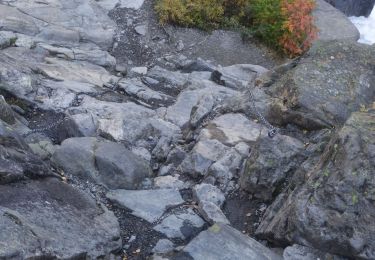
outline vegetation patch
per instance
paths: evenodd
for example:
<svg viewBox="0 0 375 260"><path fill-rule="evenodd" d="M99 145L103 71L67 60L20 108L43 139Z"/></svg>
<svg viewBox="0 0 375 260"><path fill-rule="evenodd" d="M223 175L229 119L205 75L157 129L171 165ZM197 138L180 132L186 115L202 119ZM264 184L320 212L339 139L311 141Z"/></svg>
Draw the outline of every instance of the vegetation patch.
<svg viewBox="0 0 375 260"><path fill-rule="evenodd" d="M291 56L297 56L308 50L317 35L317 29L314 23L312 12L315 7L315 0L157 0L155 9L159 16L161 24L171 23L187 27L196 27L205 30L210 30L220 28L233 28L238 29L247 35L254 36L269 46L286 53Z"/></svg>

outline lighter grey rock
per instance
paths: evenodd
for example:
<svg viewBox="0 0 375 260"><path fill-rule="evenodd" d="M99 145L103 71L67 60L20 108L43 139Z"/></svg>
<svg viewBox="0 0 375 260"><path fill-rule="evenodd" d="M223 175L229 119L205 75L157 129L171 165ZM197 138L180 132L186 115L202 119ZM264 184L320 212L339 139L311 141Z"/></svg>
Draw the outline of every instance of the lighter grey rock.
<svg viewBox="0 0 375 260"><path fill-rule="evenodd" d="M192 209L188 208L189 209L184 209L183 208L181 212L177 212L167 217L159 224L154 227L154 230L158 231L164 234L169 238L174 238L187 239L189 238L201 230L205 222L196 214L194 212Z"/></svg>
<svg viewBox="0 0 375 260"><path fill-rule="evenodd" d="M66 172L78 176L83 179L92 181L103 185L111 189L120 189L118 188L133 189L138 187L142 184L143 179L151 175L151 171L147 164L128 150L122 145L117 143L97 140L96 138L83 137L81 138L74 138L66 139L53 155L52 161Z"/></svg>
<svg viewBox="0 0 375 260"><path fill-rule="evenodd" d="M283 258L272 252L272 251L253 239L243 234L232 227L222 224L215 224L207 230L202 232L187 245L183 250L184 252L189 254L194 260L206 260L210 259L221 260L231 259L232 260L241 260L245 259L250 260L280 260Z"/></svg>
<svg viewBox="0 0 375 260"><path fill-rule="evenodd" d="M147 67L134 67L129 71L132 73L136 76L139 75L146 75L148 71Z"/></svg>
<svg viewBox="0 0 375 260"><path fill-rule="evenodd" d="M196 185L193 189L193 195L194 197L198 202L207 201L211 202L220 207L222 206L225 200L225 196L224 195L217 187L210 184L209 184L204 183Z"/></svg>
<svg viewBox="0 0 375 260"><path fill-rule="evenodd" d="M136 25L138 26L134 26L136 27L134 28L136 32L140 35L145 36L147 32L147 26L145 25ZM147 72L143 74L145 74L148 72L146 71Z"/></svg>
<svg viewBox="0 0 375 260"><path fill-rule="evenodd" d="M173 250L174 246L173 242L167 239L160 239L152 250L152 252L158 254L162 254L167 253Z"/></svg>
<svg viewBox="0 0 375 260"><path fill-rule="evenodd" d="M201 201L198 206L199 206L198 209L200 213L205 220L211 224L217 223L230 224L229 220L226 217L219 207L214 203L209 201Z"/></svg>
<svg viewBox="0 0 375 260"><path fill-rule="evenodd" d="M179 175L177 174L173 176L169 175L170 176L161 176L154 178L154 188L159 189L174 189L178 190L180 189L187 188L187 186L183 181L179 180Z"/></svg>
<svg viewBox="0 0 375 260"><path fill-rule="evenodd" d="M207 139L209 140L202 140L197 143L192 150L190 154L188 154L179 167L182 172L190 175L194 177L207 175L209 169L212 164L220 159L230 148L224 145L217 140L213 140Z"/></svg>
<svg viewBox="0 0 375 260"><path fill-rule="evenodd" d="M253 143L260 137L262 132L265 133L266 129L260 125L248 119L242 114L236 114L228 113L230 114L225 114L214 119L206 128L201 131L200 138L204 138L215 139L222 143L230 146L234 146L241 142L249 143Z"/></svg>
<svg viewBox="0 0 375 260"><path fill-rule="evenodd" d="M112 201L118 204L119 206L127 208L132 210L134 212L132 214L136 216L144 219L151 223L157 221L164 213L168 208L182 204L184 201L178 191L171 189L160 189L158 190L114 190L107 193L107 197Z"/></svg>

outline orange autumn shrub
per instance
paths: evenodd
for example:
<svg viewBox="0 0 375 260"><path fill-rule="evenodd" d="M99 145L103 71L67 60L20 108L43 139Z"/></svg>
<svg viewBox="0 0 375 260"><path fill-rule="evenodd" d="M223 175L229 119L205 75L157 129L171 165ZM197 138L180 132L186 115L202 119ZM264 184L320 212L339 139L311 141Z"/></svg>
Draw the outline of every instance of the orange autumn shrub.
<svg viewBox="0 0 375 260"><path fill-rule="evenodd" d="M292 56L299 55L308 50L311 46L312 42L316 39L317 35L317 29L314 23L314 19L312 13L315 7L315 1L311 0L282 0L281 5L281 13L286 19L283 24L283 34L279 41L281 46L286 53Z"/></svg>

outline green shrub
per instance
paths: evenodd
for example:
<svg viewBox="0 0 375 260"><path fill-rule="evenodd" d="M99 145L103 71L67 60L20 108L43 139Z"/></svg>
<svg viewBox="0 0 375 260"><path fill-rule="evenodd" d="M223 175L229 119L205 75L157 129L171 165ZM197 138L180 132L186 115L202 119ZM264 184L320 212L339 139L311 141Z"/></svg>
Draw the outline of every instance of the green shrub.
<svg viewBox="0 0 375 260"><path fill-rule="evenodd" d="M216 28L220 25L224 14L223 0L158 0L155 7L157 13L158 13L160 21L163 24L169 22L171 23L189 27L197 27L204 30Z"/></svg>
<svg viewBox="0 0 375 260"><path fill-rule="evenodd" d="M313 23L313 18L311 14L315 6L314 0L157 0L155 8L160 20L161 24L171 23L189 27L196 27L207 30L222 27L229 27L238 29L245 33L258 38L266 44L278 50L282 50L286 53L291 56L299 55L308 49L316 36L316 28Z"/></svg>

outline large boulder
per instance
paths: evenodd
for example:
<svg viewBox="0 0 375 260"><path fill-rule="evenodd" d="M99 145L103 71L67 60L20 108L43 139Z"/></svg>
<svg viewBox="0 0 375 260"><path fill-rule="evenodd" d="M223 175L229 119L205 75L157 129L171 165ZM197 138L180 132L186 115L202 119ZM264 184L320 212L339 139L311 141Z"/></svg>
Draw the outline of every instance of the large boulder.
<svg viewBox="0 0 375 260"><path fill-rule="evenodd" d="M145 178L151 176L151 171L147 163L120 144L106 141L101 141L95 138L85 137L81 138L71 138L64 141L61 146L57 149L53 155L52 160L55 164L66 172L97 183L102 184L111 189L125 188L126 189L136 189L142 182Z"/></svg>
<svg viewBox="0 0 375 260"><path fill-rule="evenodd" d="M368 17L370 14L375 4L375 0L324 0L329 3L342 12L348 16L364 16Z"/></svg>
<svg viewBox="0 0 375 260"><path fill-rule="evenodd" d="M53 178L40 181L31 181L9 185L0 185L0 259L95 259L100 258L109 259L111 253L121 249L121 241L119 224L113 213L108 211L104 206L98 205L90 196Z"/></svg>
<svg viewBox="0 0 375 260"><path fill-rule="evenodd" d="M313 14L315 18L315 23L318 29L318 39L326 41L327 40L349 40L356 41L360 38L360 34L358 30L344 14L323 0L316 0L316 8Z"/></svg>
<svg viewBox="0 0 375 260"><path fill-rule="evenodd" d="M291 187L288 193L281 194L267 211L261 223L256 232L258 236L280 244L291 244L296 243L315 248L320 250L353 258L364 259L375 259L375 228L373 224L375 220L375 180L373 175L375 167L375 111L353 113L344 126L332 139L319 161L311 171L306 175L307 179L304 184L295 188Z"/></svg>
<svg viewBox="0 0 375 260"><path fill-rule="evenodd" d="M316 44L304 58L302 58L297 66L286 73L275 83L270 88L266 89L267 93L274 97L274 102L269 111L268 115L271 122L282 125L286 125L290 123L297 125L305 129L311 130L335 126L343 124L353 111L357 111L371 104L375 97L375 48L357 43L344 41L333 41L331 42L321 42Z"/></svg>

